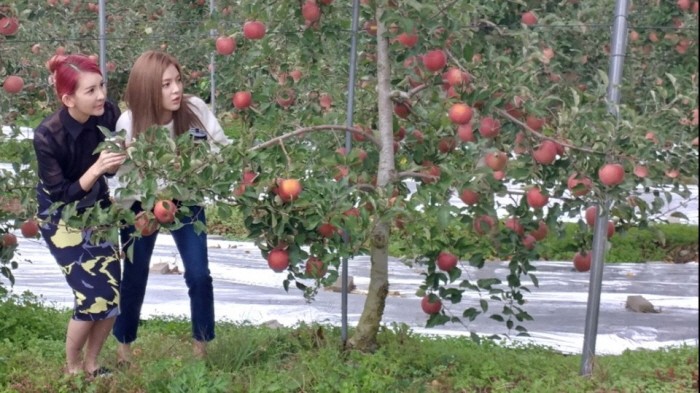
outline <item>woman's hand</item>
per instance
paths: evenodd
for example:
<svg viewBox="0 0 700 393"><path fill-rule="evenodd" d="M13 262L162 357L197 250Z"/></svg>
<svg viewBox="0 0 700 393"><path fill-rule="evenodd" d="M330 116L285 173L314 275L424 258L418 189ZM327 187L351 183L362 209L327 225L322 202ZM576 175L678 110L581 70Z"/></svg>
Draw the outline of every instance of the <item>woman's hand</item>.
<svg viewBox="0 0 700 393"><path fill-rule="evenodd" d="M116 172L126 159L127 155L123 152L111 152L104 149L100 154L98 158L93 167L97 175L100 176L106 173L112 174Z"/></svg>

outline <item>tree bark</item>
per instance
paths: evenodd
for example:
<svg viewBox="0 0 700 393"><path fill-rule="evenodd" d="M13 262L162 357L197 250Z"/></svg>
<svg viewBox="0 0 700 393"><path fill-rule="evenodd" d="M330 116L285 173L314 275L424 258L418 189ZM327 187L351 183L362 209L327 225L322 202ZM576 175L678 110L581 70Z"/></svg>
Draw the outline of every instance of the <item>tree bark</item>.
<svg viewBox="0 0 700 393"><path fill-rule="evenodd" d="M373 351L378 347L377 336L384 310L389 288L388 271L388 248L390 232L390 227L386 221L377 221L371 233L371 245L370 258L371 264L369 288L363 311L354 334L348 341L348 347L354 349L367 352ZM380 155L377 177L377 188L383 188L389 183L395 173L393 143L393 114L391 98L391 71L389 59L389 43L386 37L386 25L382 22L383 6L377 6L376 14L377 26L377 81L378 103L378 122L379 140L381 144Z"/></svg>

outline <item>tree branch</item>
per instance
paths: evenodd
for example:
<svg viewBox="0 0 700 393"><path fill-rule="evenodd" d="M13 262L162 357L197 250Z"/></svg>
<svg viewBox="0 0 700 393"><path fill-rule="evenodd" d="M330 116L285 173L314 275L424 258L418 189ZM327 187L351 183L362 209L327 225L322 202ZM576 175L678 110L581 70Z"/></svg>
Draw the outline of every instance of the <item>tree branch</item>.
<svg viewBox="0 0 700 393"><path fill-rule="evenodd" d="M304 134L308 132L325 131L333 131L335 132L346 131L363 136L379 147L381 146L379 142L372 134L364 132L358 129L344 126L330 125L320 125L316 126L300 128L296 130L271 139L265 142L249 148L248 151L254 151L270 147L276 144L280 141Z"/></svg>
<svg viewBox="0 0 700 393"><path fill-rule="evenodd" d="M476 79L474 75L469 72L460 62L458 58L452 54L452 52L446 49L445 50L445 51L450 60L451 61L455 63L460 70L468 75L469 79L473 81Z"/></svg>
<svg viewBox="0 0 700 393"><path fill-rule="evenodd" d="M277 141L282 150L286 158L287 162L287 166L288 168L291 167L292 163L291 157L289 155L284 145L283 139L282 141L281 139Z"/></svg>
<svg viewBox="0 0 700 393"><path fill-rule="evenodd" d="M571 149L594 154L603 155L607 154L604 152L582 147L576 146L566 143L562 142L555 138L547 136L541 133L534 130L521 121L507 113L504 109L495 109L495 112L501 116L515 123L520 126L524 129L529 133L535 136L540 139L545 140L549 140L557 143L564 147Z"/></svg>
<svg viewBox="0 0 700 393"><path fill-rule="evenodd" d="M399 180L406 178L411 178L432 179L436 179L439 177L419 172L409 171L404 171L402 172L398 172L395 177Z"/></svg>

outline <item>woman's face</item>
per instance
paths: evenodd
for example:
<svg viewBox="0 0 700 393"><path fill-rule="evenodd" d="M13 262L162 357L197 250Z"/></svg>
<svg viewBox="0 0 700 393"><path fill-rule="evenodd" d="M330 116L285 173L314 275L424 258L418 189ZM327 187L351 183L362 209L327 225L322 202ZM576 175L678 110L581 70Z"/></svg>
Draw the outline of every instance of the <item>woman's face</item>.
<svg viewBox="0 0 700 393"><path fill-rule="evenodd" d="M90 116L101 116L104 112L104 106L106 97L105 88L102 76L97 73L85 72L80 75L77 87L75 92L69 96L64 96L64 101L72 117L81 123L87 121Z"/></svg>
<svg viewBox="0 0 700 393"><path fill-rule="evenodd" d="M166 69L162 77L162 106L167 115L171 115L173 111L179 110L182 100L182 82L181 77L177 69L174 65L170 65Z"/></svg>

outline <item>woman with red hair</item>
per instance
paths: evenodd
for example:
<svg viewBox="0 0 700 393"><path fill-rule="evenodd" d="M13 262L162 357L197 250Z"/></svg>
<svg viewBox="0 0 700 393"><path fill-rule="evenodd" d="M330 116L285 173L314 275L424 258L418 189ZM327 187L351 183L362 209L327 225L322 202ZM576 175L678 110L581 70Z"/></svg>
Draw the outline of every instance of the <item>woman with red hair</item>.
<svg viewBox="0 0 700 393"><path fill-rule="evenodd" d="M73 374L84 372L89 376L103 376L110 371L99 365L98 356L119 312L119 290L121 271L117 240L97 242L92 240L92 229L70 228L62 218L63 207L70 205L80 214L93 207L106 208L110 206L109 191L105 176L113 175L125 160L126 154L104 150L98 154L94 151L106 138L98 127L104 127L113 131L120 113L119 108L107 100L102 74L94 61L83 55L53 56L46 65L51 72L56 94L63 107L44 119L34 132L33 144L37 156L39 181L37 186L38 216L42 221L40 228L42 236L61 269L75 297L73 316L68 323L66 337L66 373Z"/></svg>

